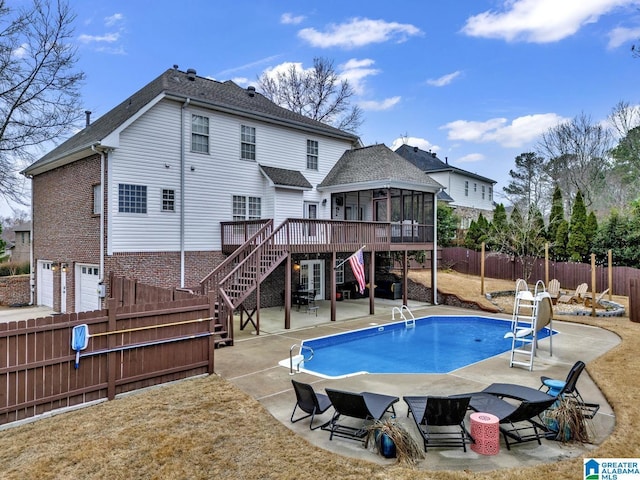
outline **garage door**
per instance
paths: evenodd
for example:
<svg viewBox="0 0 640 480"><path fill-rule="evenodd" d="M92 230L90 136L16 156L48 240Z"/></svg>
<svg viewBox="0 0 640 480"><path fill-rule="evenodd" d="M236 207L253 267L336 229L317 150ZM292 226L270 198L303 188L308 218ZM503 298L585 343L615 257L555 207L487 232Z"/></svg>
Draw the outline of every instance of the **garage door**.
<svg viewBox="0 0 640 480"><path fill-rule="evenodd" d="M38 261L37 295L37 305L46 306L53 308L53 275L52 262L48 261Z"/></svg>
<svg viewBox="0 0 640 480"><path fill-rule="evenodd" d="M98 292L99 272L98 266L88 265L77 265L77 274L78 284L76 287L76 311L79 312L97 310L101 308L100 299Z"/></svg>

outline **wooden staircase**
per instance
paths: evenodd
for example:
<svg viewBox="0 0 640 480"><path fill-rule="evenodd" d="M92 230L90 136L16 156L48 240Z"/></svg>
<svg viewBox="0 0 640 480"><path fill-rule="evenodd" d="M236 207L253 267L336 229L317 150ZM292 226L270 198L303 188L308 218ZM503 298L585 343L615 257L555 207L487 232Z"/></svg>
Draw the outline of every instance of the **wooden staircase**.
<svg viewBox="0 0 640 480"><path fill-rule="evenodd" d="M288 245L276 242L277 232L285 226L286 221L275 230L271 219L208 275L200 283L202 295L212 291L216 292L216 335L215 344L233 344L233 313L242 303L257 287L289 255L289 249Z"/></svg>

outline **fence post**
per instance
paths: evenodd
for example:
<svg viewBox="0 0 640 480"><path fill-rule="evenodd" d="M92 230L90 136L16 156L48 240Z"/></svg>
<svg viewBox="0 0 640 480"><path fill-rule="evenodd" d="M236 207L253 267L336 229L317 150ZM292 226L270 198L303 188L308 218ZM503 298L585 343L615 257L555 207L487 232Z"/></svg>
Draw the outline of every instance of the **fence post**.
<svg viewBox="0 0 640 480"><path fill-rule="evenodd" d="M109 400L115 399L116 389L116 382L117 366L118 352L114 351L110 351L107 355L107 367L108 371L107 380L107 395ZM107 299L108 319L108 325L107 330L108 332L117 330L116 311L117 300L113 298ZM116 339L114 335L108 335L107 345L109 350L116 348Z"/></svg>
<svg viewBox="0 0 640 480"><path fill-rule="evenodd" d="M630 279L629 298L629 315L632 322L640 323L640 284L638 279L632 278Z"/></svg>
<svg viewBox="0 0 640 480"><path fill-rule="evenodd" d="M209 291L208 295L209 303L209 332L210 332L208 348L208 373L213 375L214 371L214 362L215 340L215 311L216 293L213 291Z"/></svg>

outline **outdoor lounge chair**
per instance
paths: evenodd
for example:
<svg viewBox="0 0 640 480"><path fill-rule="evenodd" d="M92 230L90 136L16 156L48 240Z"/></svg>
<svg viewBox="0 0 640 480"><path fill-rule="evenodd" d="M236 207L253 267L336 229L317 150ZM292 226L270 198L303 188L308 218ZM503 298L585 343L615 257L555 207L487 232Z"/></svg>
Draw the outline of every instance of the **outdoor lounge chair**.
<svg viewBox="0 0 640 480"><path fill-rule="evenodd" d="M368 392L357 393L327 388L326 392L334 407L335 412L328 424L323 429L330 430L330 441L335 436L357 440L363 439L367 432L367 425L376 420L380 420L389 409L395 415L394 404L399 401L398 397ZM354 422L347 419L358 419Z"/></svg>
<svg viewBox="0 0 640 480"><path fill-rule="evenodd" d="M313 427L313 422L316 414L321 414L328 410L331 406L331 402L326 394L316 393L311 385L292 380L293 385L297 400L291 416L291 422L295 423L303 419L311 417L309 427L311 431L321 427L327 423ZM294 420L294 417L297 407L307 414Z"/></svg>
<svg viewBox="0 0 640 480"><path fill-rule="evenodd" d="M521 443L535 440L541 446L541 439L553 435L544 424L540 415L557 401L555 397L549 396L545 399L531 401L525 400L516 405L490 393L481 392L472 395L469 407L478 412L488 413L496 416L499 420L499 427L508 450L510 450L513 443ZM509 439L514 440L510 443Z"/></svg>
<svg viewBox="0 0 640 480"><path fill-rule="evenodd" d="M403 397L409 408L419 432L423 439L425 453L428 447L462 447L466 453L466 445L474 442L464 423L465 417L472 395L448 396L407 396Z"/></svg>
<svg viewBox="0 0 640 480"><path fill-rule="evenodd" d="M540 390L546 387L548 394L558 397L563 396L573 398L577 402L586 418L593 418L599 409L599 404L591 403L586 403L577 388L577 381L585 367L585 363L581 361L577 361L570 370L565 380L559 380L544 376L540 376L541 382Z"/></svg>
<svg viewBox="0 0 640 480"><path fill-rule="evenodd" d="M559 280L555 279L553 279L549 282L548 286L547 291L551 298L553 303L556 303L557 301L560 296L560 284Z"/></svg>
<svg viewBox="0 0 640 480"><path fill-rule="evenodd" d="M609 292L609 288L607 288L596 296L595 299L595 304L596 308L605 308L605 307L601 302L605 295ZM585 307L591 307L592 305L592 298L591 294L587 293L584 296L584 303Z"/></svg>
<svg viewBox="0 0 640 480"><path fill-rule="evenodd" d="M560 296L557 301L559 303L576 303L582 301L584 296L588 289L587 283L583 283L578 286L573 294L565 294Z"/></svg>

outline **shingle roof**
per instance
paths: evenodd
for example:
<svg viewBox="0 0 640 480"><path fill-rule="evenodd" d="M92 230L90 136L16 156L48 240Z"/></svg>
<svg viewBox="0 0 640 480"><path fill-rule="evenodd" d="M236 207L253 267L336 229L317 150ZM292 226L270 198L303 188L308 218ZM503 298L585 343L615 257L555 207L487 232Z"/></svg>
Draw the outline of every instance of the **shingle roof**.
<svg viewBox="0 0 640 480"><path fill-rule="evenodd" d="M422 170L427 173L445 172L447 171L454 172L489 183L495 184L497 182L491 179L453 166L439 159L435 153L425 151L403 143L395 152Z"/></svg>
<svg viewBox="0 0 640 480"><path fill-rule="evenodd" d="M332 187L340 185L351 185L361 183L387 183L391 185L411 184L437 190L443 187L413 164L406 160L383 144L380 144L346 151L318 187Z"/></svg>
<svg viewBox="0 0 640 480"><path fill-rule="evenodd" d="M277 187L289 187L303 189L311 189L312 186L303 174L299 171L261 165L259 165L260 169L269 180Z"/></svg>
<svg viewBox="0 0 640 480"><path fill-rule="evenodd" d="M100 142L157 97L162 94L183 99L189 98L192 103L197 103L214 110L224 111L247 117L279 123L296 128L304 129L319 135L326 135L350 140L354 144L358 142L358 137L351 134L278 106L251 88L243 89L231 81L221 82L183 72L176 69L169 69L114 108L85 128L52 150L22 172L28 175L52 162L80 151L90 149L91 145Z"/></svg>

